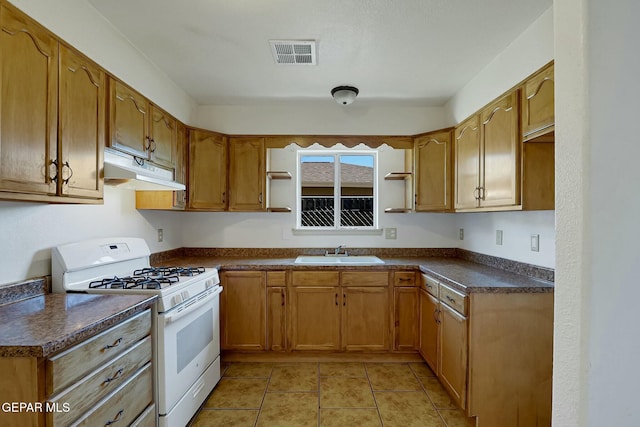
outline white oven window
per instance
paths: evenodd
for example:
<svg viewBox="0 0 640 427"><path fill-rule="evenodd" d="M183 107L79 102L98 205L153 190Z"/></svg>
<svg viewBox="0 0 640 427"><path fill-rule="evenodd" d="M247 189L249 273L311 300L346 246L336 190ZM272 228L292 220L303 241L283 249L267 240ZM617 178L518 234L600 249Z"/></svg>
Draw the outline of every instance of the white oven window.
<svg viewBox="0 0 640 427"><path fill-rule="evenodd" d="M176 337L177 339L176 353L177 357L177 373L179 373L204 349L212 342L214 335L213 326L214 328L213 314L213 310L209 309L178 332Z"/></svg>

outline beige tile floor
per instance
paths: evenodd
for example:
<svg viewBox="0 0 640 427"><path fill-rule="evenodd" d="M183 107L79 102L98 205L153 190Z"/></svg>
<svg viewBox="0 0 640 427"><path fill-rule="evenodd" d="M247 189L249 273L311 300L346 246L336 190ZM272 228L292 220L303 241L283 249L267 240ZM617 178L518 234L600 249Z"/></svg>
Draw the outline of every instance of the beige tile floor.
<svg viewBox="0 0 640 427"><path fill-rule="evenodd" d="M398 426L403 427L471 427L475 425L472 419L467 419L455 405L425 363L313 362L289 363L263 363L235 362L226 365L221 380L191 423L191 427L237 426L242 427L287 427L291 426L338 427Z"/></svg>

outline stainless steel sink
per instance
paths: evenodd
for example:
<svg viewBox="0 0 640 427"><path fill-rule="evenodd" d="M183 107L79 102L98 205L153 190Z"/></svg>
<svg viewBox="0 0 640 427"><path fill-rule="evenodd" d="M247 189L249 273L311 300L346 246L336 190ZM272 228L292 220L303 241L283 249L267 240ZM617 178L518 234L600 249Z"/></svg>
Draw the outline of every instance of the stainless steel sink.
<svg viewBox="0 0 640 427"><path fill-rule="evenodd" d="M366 265L385 264L382 260L376 256L334 256L330 255L326 256L308 256L302 255L297 257L294 263L297 264L324 265Z"/></svg>

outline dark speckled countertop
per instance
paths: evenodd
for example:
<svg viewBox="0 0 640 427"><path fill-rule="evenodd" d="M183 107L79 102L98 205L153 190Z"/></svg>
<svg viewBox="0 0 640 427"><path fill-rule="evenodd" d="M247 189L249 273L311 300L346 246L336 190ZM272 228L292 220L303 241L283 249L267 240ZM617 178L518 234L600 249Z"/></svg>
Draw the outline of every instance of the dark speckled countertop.
<svg viewBox="0 0 640 427"><path fill-rule="evenodd" d="M433 276L437 279L461 291L468 293L509 292L531 293L538 292L553 292L553 282L544 280L455 257L379 257L386 263L382 265L353 266L319 265L303 265L294 263L295 258L239 256L235 257L225 256L181 256L163 260L157 265L171 265L215 267L222 271L227 270L316 270L382 270L386 269L397 270L418 270Z"/></svg>
<svg viewBox="0 0 640 427"><path fill-rule="evenodd" d="M63 294L45 294L9 304L0 307L0 357L47 357L65 349L105 330L127 318L148 308L155 302L156 296L129 295Z"/></svg>

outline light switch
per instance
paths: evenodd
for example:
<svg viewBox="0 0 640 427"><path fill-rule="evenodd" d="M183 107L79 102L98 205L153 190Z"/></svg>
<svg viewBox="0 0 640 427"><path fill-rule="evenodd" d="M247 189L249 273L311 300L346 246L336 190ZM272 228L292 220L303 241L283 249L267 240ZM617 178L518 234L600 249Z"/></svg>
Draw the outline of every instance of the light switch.
<svg viewBox="0 0 640 427"><path fill-rule="evenodd" d="M532 234L531 237L531 251L539 252L539 234Z"/></svg>
<svg viewBox="0 0 640 427"><path fill-rule="evenodd" d="M496 245L502 245L503 243L503 231L501 230L496 230Z"/></svg>
<svg viewBox="0 0 640 427"><path fill-rule="evenodd" d="M385 239L397 239L397 229L395 228L385 228Z"/></svg>
<svg viewBox="0 0 640 427"><path fill-rule="evenodd" d="M459 230L459 240L464 240L464 230L465 229L461 228Z"/></svg>

